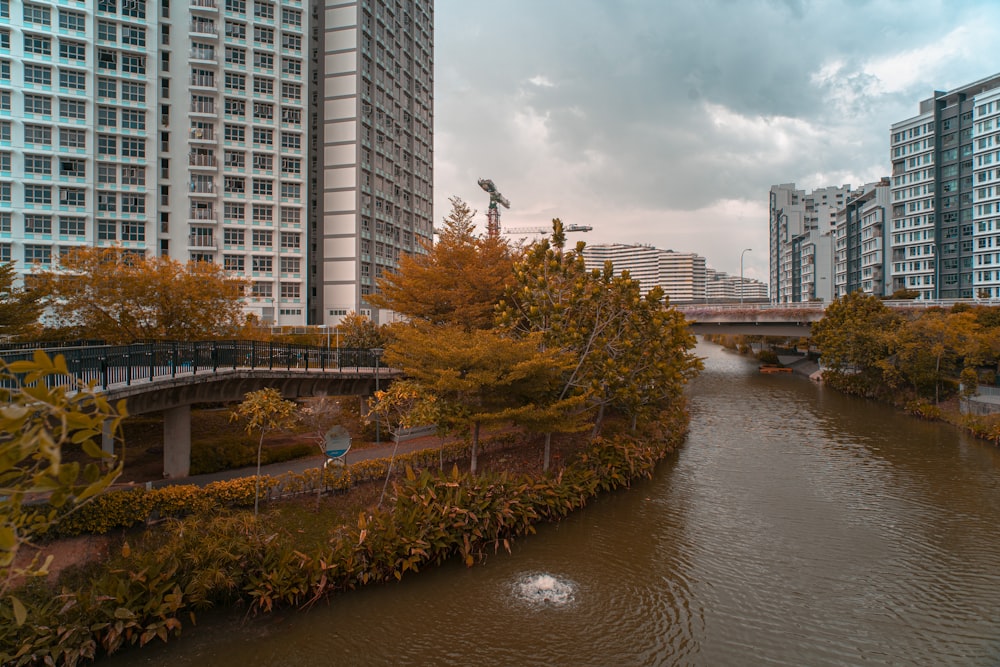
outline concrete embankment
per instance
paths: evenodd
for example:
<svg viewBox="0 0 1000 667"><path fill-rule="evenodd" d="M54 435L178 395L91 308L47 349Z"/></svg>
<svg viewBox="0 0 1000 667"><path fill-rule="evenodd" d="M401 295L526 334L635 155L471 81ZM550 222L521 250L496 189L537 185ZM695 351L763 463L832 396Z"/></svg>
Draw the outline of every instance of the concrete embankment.
<svg viewBox="0 0 1000 667"><path fill-rule="evenodd" d="M819 364L815 361L803 356L795 355L784 356L779 354L779 363L790 368L796 373L804 375L815 381L821 381L821 373Z"/></svg>

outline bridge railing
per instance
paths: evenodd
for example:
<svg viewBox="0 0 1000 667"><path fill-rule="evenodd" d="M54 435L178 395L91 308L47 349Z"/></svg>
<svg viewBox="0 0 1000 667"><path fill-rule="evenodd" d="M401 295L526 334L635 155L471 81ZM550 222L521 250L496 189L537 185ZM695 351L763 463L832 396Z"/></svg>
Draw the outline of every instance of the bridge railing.
<svg viewBox="0 0 1000 667"><path fill-rule="evenodd" d="M66 361L68 375L51 376L46 380L49 386L70 385L93 382L99 390L115 385L130 385L140 382L149 382L162 378L196 374L215 373L225 370L250 369L325 371L338 371L376 368L380 366L380 350L320 347L249 340L225 340L187 342L175 341L79 347L51 347L43 350L51 356L62 354ZM33 359L34 349L0 351L0 359L5 363ZM10 388L22 382L7 379L1 386Z"/></svg>

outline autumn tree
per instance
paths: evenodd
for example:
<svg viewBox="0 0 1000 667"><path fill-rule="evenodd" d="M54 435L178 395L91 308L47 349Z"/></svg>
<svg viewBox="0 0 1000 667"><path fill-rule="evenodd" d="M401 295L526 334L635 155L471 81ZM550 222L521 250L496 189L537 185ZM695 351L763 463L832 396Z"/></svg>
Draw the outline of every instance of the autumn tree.
<svg viewBox="0 0 1000 667"><path fill-rule="evenodd" d="M14 287L17 277L14 263L0 264L0 336L24 336L39 328L38 319L41 312L41 293L36 290L27 290L22 287Z"/></svg>
<svg viewBox="0 0 1000 667"><path fill-rule="evenodd" d="M898 383L899 379L890 359L895 353L898 341L897 335L904 322L899 314L891 310L877 297L857 291L837 299L829 305L822 320L812 325L812 342L820 351L825 381L842 390L867 396L875 396L879 392Z"/></svg>
<svg viewBox="0 0 1000 667"><path fill-rule="evenodd" d="M511 280L515 253L508 241L500 237L478 236L474 233L473 212L460 198L452 197L452 212L444 220L436 244L422 246L422 252L401 256L398 269L379 280L379 293L368 296L369 303L403 314L412 320L420 320L433 324L455 324L470 330L491 328L494 323L494 308Z"/></svg>
<svg viewBox="0 0 1000 667"><path fill-rule="evenodd" d="M52 271L36 274L37 288L46 298L45 303L57 327L76 336L102 338L118 344L147 339L196 340L231 335L239 328L243 319L242 299L246 285L230 276L217 263L191 262L186 266L166 257L150 258L117 248L79 247L60 258L60 266Z"/></svg>
<svg viewBox="0 0 1000 667"><path fill-rule="evenodd" d="M57 520L58 513L79 507L107 488L121 473L123 460L103 451L99 443L106 431L120 438L120 423L125 416L124 401L112 406L104 396L86 385L69 385L49 380L70 375L62 355L52 359L39 350L31 361L0 363L0 449L0 604L9 604L18 625L25 621L25 607L18 599L6 596L15 577L44 573L52 557L41 565L35 560L27 567L15 567L15 560L20 548L46 532ZM89 462L83 465L62 458L68 449L81 448ZM48 494L48 507L26 505L29 494Z"/></svg>
<svg viewBox="0 0 1000 667"><path fill-rule="evenodd" d="M400 328L398 338L386 351L386 360L389 365L403 370L406 375L419 385L419 391L437 402L436 414L439 422L457 429L467 429L472 435L471 472L476 473L480 427L518 418L519 410L525 410L552 387L554 371L563 365L554 355L541 352L537 335L516 339L494 331L470 331L458 324L434 325L424 322L415 322L410 326Z"/></svg>
<svg viewBox="0 0 1000 667"><path fill-rule="evenodd" d="M390 340L390 335L386 326L378 325L366 316L352 311L338 324L339 345L344 348L365 349L384 348Z"/></svg>
<svg viewBox="0 0 1000 667"><path fill-rule="evenodd" d="M394 444L379 501L379 507L384 497L399 445L400 430L416 426L434 423L438 417L436 397L428 392L418 383L410 379L404 379L393 382L388 389L376 391L370 402L369 419L378 419L392 428Z"/></svg>
<svg viewBox="0 0 1000 667"><path fill-rule="evenodd" d="M918 394L929 397L933 396L935 403L940 402L942 381L946 378L959 376L967 358L973 365L981 353L982 340L975 314L967 311L949 313L941 309L932 309L905 323L898 333L895 361L896 366Z"/></svg>
<svg viewBox="0 0 1000 667"><path fill-rule="evenodd" d="M244 399L231 414L231 421L242 421L248 434L259 432L255 493L254 518L258 516L261 463L263 440L269 432L291 426L295 421L296 403L283 399L278 389L267 388L247 393Z"/></svg>

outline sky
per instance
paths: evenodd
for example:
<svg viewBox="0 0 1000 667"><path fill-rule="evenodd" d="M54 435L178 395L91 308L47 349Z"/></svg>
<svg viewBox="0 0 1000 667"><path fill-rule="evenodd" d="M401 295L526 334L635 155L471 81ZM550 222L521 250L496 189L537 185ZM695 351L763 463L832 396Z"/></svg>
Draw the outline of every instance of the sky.
<svg viewBox="0 0 1000 667"><path fill-rule="evenodd" d="M434 218L436 224L451 211L450 197L458 196L479 212L476 221L484 229L489 196L476 185L479 178L491 178L512 207L500 210L502 227L550 226L552 218L593 227L593 232L569 235L571 242L644 244L703 255L710 267L738 276L743 253L745 276L768 281L768 190L774 184L794 182L800 189L871 182L889 174L889 125L919 114L919 101L1000 72L1000 0L926 0L435 0L435 61Z"/></svg>

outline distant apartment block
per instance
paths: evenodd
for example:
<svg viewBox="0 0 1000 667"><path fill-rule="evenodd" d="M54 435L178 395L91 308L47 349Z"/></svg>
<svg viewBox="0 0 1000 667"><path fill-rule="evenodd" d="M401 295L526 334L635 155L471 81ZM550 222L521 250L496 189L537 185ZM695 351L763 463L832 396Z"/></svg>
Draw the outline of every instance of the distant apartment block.
<svg viewBox="0 0 1000 667"><path fill-rule="evenodd" d="M820 188L810 193L796 189L794 183L771 186L769 200L769 248L770 302L775 303L787 303L831 300L834 292L833 279L833 238L836 227L838 210L843 208L851 192L850 186Z"/></svg>
<svg viewBox="0 0 1000 667"><path fill-rule="evenodd" d="M704 300L706 295L706 265L705 258L693 253L683 253L641 245L609 244L586 245L583 253L586 267L590 269L602 269L607 261L613 262L615 275L627 270L634 279L639 280L643 295L657 285L663 289L672 302L679 303L692 302Z"/></svg>
<svg viewBox="0 0 1000 667"><path fill-rule="evenodd" d="M878 182L867 184L850 194L844 207L837 212L837 222L834 237L834 299L859 290L867 294L881 297L890 295L889 284L889 258L887 252L890 179L886 178Z"/></svg>
<svg viewBox="0 0 1000 667"><path fill-rule="evenodd" d="M48 270L74 245L117 246L131 252L216 263L251 283L246 309L276 324L334 323L350 310L362 311L379 275L396 266L401 252L418 251L420 239L430 239L433 126L433 0L364 0L310 4L301 0L42 0L19 2L0 0L0 261L15 261L20 271Z"/></svg>
<svg viewBox="0 0 1000 667"><path fill-rule="evenodd" d="M768 285L755 279L730 275L713 269L709 267L706 271L706 300L710 302L730 302L742 300L748 302L759 302L768 300Z"/></svg>

